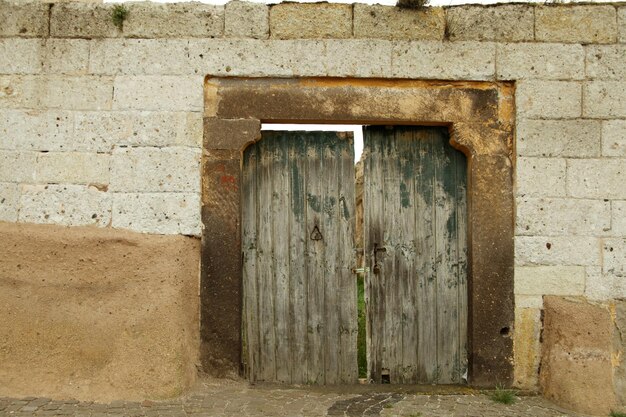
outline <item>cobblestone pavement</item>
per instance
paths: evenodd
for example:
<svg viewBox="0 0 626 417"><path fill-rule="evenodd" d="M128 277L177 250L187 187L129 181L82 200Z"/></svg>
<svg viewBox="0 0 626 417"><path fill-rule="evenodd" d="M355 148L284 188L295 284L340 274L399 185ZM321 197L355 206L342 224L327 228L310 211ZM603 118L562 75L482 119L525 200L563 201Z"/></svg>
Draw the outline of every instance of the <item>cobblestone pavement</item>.
<svg viewBox="0 0 626 417"><path fill-rule="evenodd" d="M429 393L425 387L366 386L323 388L290 388L263 385L253 386L239 382L221 382L217 383L203 382L187 396L170 401L116 402L105 404L74 401L55 401L43 398L26 398L20 399L0 398L0 416L11 416L15 417L38 416L112 417L125 416L183 417L190 416L231 417L254 416L288 417L295 416L355 416L455 417L459 416L478 417L581 417L581 415L565 411L537 396L520 396L515 404L508 406L495 403L486 395L467 389L437 389L438 394Z"/></svg>

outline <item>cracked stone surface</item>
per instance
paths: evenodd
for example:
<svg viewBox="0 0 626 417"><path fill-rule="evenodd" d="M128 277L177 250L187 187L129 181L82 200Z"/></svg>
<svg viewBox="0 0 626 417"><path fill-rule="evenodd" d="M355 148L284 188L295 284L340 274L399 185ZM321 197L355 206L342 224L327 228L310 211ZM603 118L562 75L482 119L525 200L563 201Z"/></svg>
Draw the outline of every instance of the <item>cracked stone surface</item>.
<svg viewBox="0 0 626 417"><path fill-rule="evenodd" d="M227 381L213 382L203 381L187 396L167 401L149 401L135 402L117 401L105 404L72 400L53 400L45 398L0 398L0 416L51 416L106 417L126 416L169 417L203 416L212 417L270 416L277 417L316 416L338 416L355 417L359 416L442 417L582 417L582 415L566 411L538 396L519 396L515 404L509 406L496 403L490 400L488 395L466 388L455 388L396 386L296 387L286 387L275 385L250 385L244 382Z"/></svg>

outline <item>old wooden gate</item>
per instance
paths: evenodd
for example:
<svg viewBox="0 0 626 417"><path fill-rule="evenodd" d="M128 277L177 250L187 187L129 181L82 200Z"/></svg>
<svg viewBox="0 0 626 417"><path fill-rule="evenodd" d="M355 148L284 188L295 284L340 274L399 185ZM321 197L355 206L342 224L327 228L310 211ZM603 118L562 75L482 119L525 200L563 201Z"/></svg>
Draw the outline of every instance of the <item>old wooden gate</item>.
<svg viewBox="0 0 626 417"><path fill-rule="evenodd" d="M354 240L355 212L353 144L350 135L332 132L263 132L263 139L245 150L243 170L243 190L244 330L247 375L254 381L331 384L356 382L357 307ZM467 366L466 158L450 146L446 129L433 127L374 127L365 128L364 211L364 253L369 272L366 276L367 348L369 378L376 382L407 383L462 383Z"/></svg>
<svg viewBox="0 0 626 417"><path fill-rule="evenodd" d="M409 383L461 383L467 368L467 322L466 163L464 155L450 147L446 128L392 127L376 126L364 129L364 146L366 154L364 173L364 222L365 252L371 271L366 280L368 371L374 382Z"/></svg>
<svg viewBox="0 0 626 417"><path fill-rule="evenodd" d="M244 267L244 331L247 374L252 381L329 384L357 382L356 342L357 332L356 282L351 270L354 266L354 154L352 137L344 133L330 132L273 132L265 131L262 140L245 150L243 168L242 244Z"/></svg>

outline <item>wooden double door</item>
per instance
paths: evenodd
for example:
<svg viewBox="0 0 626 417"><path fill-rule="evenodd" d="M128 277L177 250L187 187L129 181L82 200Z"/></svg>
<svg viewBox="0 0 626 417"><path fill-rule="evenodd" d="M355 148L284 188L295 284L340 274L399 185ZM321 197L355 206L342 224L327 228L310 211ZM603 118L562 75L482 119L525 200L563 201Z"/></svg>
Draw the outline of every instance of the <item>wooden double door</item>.
<svg viewBox="0 0 626 417"><path fill-rule="evenodd" d="M467 367L467 311L466 164L464 155L450 146L447 130L437 127L371 126L364 128L363 223L356 225L354 145L352 134L340 132L292 132L264 131L262 140L247 148L244 155L242 185L242 241L244 273L244 307L243 328L245 368L249 380L298 384L344 384L357 382L357 272L360 266L365 271L365 300L368 380L378 383L463 383ZM362 227L363 242L355 242L356 227ZM364 259L364 265L357 265L357 259Z"/></svg>

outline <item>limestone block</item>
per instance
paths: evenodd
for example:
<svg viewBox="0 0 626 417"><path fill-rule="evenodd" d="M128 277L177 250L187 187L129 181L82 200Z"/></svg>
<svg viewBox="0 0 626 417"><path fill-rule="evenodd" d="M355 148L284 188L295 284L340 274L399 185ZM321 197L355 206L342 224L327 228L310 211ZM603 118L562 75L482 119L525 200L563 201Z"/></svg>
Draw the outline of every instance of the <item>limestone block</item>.
<svg viewBox="0 0 626 417"><path fill-rule="evenodd" d="M90 69L94 74L109 75L186 75L209 74L220 76L257 76L274 77L297 76L389 76L392 45L390 41L338 40L270 40L241 39L235 40L213 39L208 40L124 39L101 39L92 42L90 57ZM164 60L163 55L170 58Z"/></svg>
<svg viewBox="0 0 626 417"><path fill-rule="evenodd" d="M0 182L33 182L34 178L37 154L32 152L8 151L0 151Z"/></svg>
<svg viewBox="0 0 626 417"><path fill-rule="evenodd" d="M493 78L495 73L495 44L487 42L433 42L429 41L419 42L405 42L397 42L392 51L393 73L394 77L442 79L484 80Z"/></svg>
<svg viewBox="0 0 626 417"><path fill-rule="evenodd" d="M91 72L95 74L112 75L126 74L131 75L192 75L198 69L195 60L199 54L206 53L216 54L217 51L206 49L207 41L172 39L100 39L92 41L89 59L89 67Z"/></svg>
<svg viewBox="0 0 626 417"><path fill-rule="evenodd" d="M24 76L14 78L8 77L0 78L0 83L4 82L4 98L9 106L15 108L74 109L97 110L110 108L112 91L112 78L84 76L77 77L57 76ZM0 100L3 98L0 91Z"/></svg>
<svg viewBox="0 0 626 417"><path fill-rule="evenodd" d="M616 296L615 292L614 277L610 274L603 273L601 267L586 267L585 296L587 299L601 301L608 300Z"/></svg>
<svg viewBox="0 0 626 417"><path fill-rule="evenodd" d="M56 39L50 38L45 40L43 60L43 68L46 73L51 74L59 74L82 75L88 72L90 41L81 39Z"/></svg>
<svg viewBox="0 0 626 417"><path fill-rule="evenodd" d="M16 146L16 137L18 137L23 129L22 121L20 117L16 117L16 114L20 114L23 112L5 109L0 111L0 150L14 150Z"/></svg>
<svg viewBox="0 0 626 417"><path fill-rule="evenodd" d="M611 228L613 236L626 236L626 201L616 201L611 201L612 211L612 221Z"/></svg>
<svg viewBox="0 0 626 417"><path fill-rule="evenodd" d="M200 164L201 150L193 148L170 147L168 148L119 148L114 150L111 169L111 183L110 190L116 192L200 192Z"/></svg>
<svg viewBox="0 0 626 417"><path fill-rule="evenodd" d="M201 40L197 39L185 40L168 39L142 40L127 39L123 40L106 39L93 42L90 59L90 70L97 74L160 75L198 75L207 74L227 76L278 76L311 75L322 76L327 74L325 44L318 40L265 40L243 39L231 40L215 39ZM363 63L367 68L373 64ZM331 52L330 59L335 59Z"/></svg>
<svg viewBox="0 0 626 417"><path fill-rule="evenodd" d="M586 276L585 267L581 266L521 266L515 268L515 294L528 295L582 295L585 289L585 280Z"/></svg>
<svg viewBox="0 0 626 417"><path fill-rule="evenodd" d="M196 193L114 193L113 202L113 217L112 226L116 228L123 228L145 233L170 234L178 234L200 236L200 196Z"/></svg>
<svg viewBox="0 0 626 417"><path fill-rule="evenodd" d="M613 382L612 367L613 324L609 309L606 305L592 304L580 298L565 298L550 296L544 298L544 321L540 384L544 396L561 406L577 412L598 415L607 415L616 405Z"/></svg>
<svg viewBox="0 0 626 417"><path fill-rule="evenodd" d="M0 39L0 67L0 74L36 74L40 73L42 68L41 57L42 41L37 39L25 39L13 38L11 39Z"/></svg>
<svg viewBox="0 0 626 417"><path fill-rule="evenodd" d="M515 236L515 253L516 265L520 266L527 265L572 265L597 266L601 264L601 243L600 238L580 236Z"/></svg>
<svg viewBox="0 0 626 417"><path fill-rule="evenodd" d="M206 73L212 73L216 70L207 62L217 62L220 58L222 50L216 47L215 41L222 45L219 40L206 41L196 40L168 39L101 39L92 41L89 68L94 74L123 75L191 75L198 72L199 67L198 62L202 61L206 63ZM206 59L202 60L199 55L206 56Z"/></svg>
<svg viewBox="0 0 626 417"><path fill-rule="evenodd" d="M614 118L626 117L626 81L592 81L585 83L584 91L583 114L585 117Z"/></svg>
<svg viewBox="0 0 626 417"><path fill-rule="evenodd" d="M117 37L122 35L121 31L114 23L112 19L113 4L95 4L72 2L67 3L54 3L51 10L50 21L50 36L61 38L88 38Z"/></svg>
<svg viewBox="0 0 626 417"><path fill-rule="evenodd" d="M619 34L619 42L624 43L626 43L626 7L621 7L617 9L617 22Z"/></svg>
<svg viewBox="0 0 626 417"><path fill-rule="evenodd" d="M498 44L497 57L497 77L504 80L539 79L583 79L585 74L584 51L582 45L543 44L537 43L509 43L505 44Z"/></svg>
<svg viewBox="0 0 626 417"><path fill-rule="evenodd" d="M586 74L588 78L603 79L608 79L623 80L626 76L626 45L589 45L585 47L586 55Z"/></svg>
<svg viewBox="0 0 626 417"><path fill-rule="evenodd" d="M626 237L619 237L617 238L608 238L604 240L603 253L603 273L607 273L619 277L626 278Z"/></svg>
<svg viewBox="0 0 626 417"><path fill-rule="evenodd" d="M33 1L0 1L0 37L43 37L48 35L48 15L49 5L43 2Z"/></svg>
<svg viewBox="0 0 626 417"><path fill-rule="evenodd" d="M17 222L19 197L19 188L17 184L13 183L4 183L0 182L0 221L9 222Z"/></svg>
<svg viewBox="0 0 626 417"><path fill-rule="evenodd" d="M613 289L612 298L617 299L626 299L626 279L622 273L622 276L620 276L614 277L614 282Z"/></svg>
<svg viewBox="0 0 626 417"><path fill-rule="evenodd" d="M113 100L113 109L118 110L136 110L199 111L203 109L203 76L187 77L161 76L143 76L139 77L121 76L115 78L115 94Z"/></svg>
<svg viewBox="0 0 626 417"><path fill-rule="evenodd" d="M589 200L565 198L539 198L525 197L518 200L517 209L516 234L521 235L536 235L551 236L558 235L605 235L610 229L610 202L601 200Z"/></svg>
<svg viewBox="0 0 626 417"><path fill-rule="evenodd" d="M0 113L0 140L5 140L10 149L45 151L80 150L81 146L79 141L73 135L74 113L69 111L57 110L45 111L27 110L8 110Z"/></svg>
<svg viewBox="0 0 626 417"><path fill-rule="evenodd" d="M391 59L392 44L388 41L364 40L328 40L323 42L326 46L325 51L325 57L326 71L328 76L341 77L384 77L392 72Z"/></svg>
<svg viewBox="0 0 626 417"><path fill-rule="evenodd" d="M543 299L542 295L525 295L515 294L515 305L516 309L522 309L526 308L541 309L543 304Z"/></svg>
<svg viewBox="0 0 626 417"><path fill-rule="evenodd" d="M548 42L591 43L613 43L617 40L616 9L611 5L577 5L573 7L569 5L557 6L537 6L535 10L535 32L536 40Z"/></svg>
<svg viewBox="0 0 626 417"><path fill-rule="evenodd" d="M440 40L444 39L445 21L445 13L443 9L438 7L432 7L421 9L408 9L379 5L368 5L356 3L354 7L354 36L359 38L414 40Z"/></svg>
<svg viewBox="0 0 626 417"><path fill-rule="evenodd" d="M41 183L55 183L84 184L108 185L109 181L110 161L110 155L106 154L75 152L48 152L38 154L35 175L36 182Z"/></svg>
<svg viewBox="0 0 626 417"><path fill-rule="evenodd" d="M171 137L165 138L169 140L164 144L175 146L184 146L202 148L204 134L203 121L203 114L200 112L186 112L181 114L183 120L179 130L173 142Z"/></svg>
<svg viewBox="0 0 626 417"><path fill-rule="evenodd" d="M151 112L147 111L137 112L84 112L76 113L75 120L74 140L77 148L84 150L102 152L110 151L114 146L185 146L201 148L202 138L202 117L200 113L172 112Z"/></svg>
<svg viewBox="0 0 626 417"><path fill-rule="evenodd" d="M348 4L316 3L281 3L270 7L270 37L281 39L302 39L311 38L315 39L328 38L339 39L352 37L352 6Z"/></svg>
<svg viewBox="0 0 626 417"><path fill-rule="evenodd" d="M562 197L566 195L566 163L565 159L550 158L537 158L521 157L517 159L516 168L517 177L516 186L516 194L522 196L557 197Z"/></svg>
<svg viewBox="0 0 626 417"><path fill-rule="evenodd" d="M517 125L517 154L523 156L564 157L578 157L580 158L601 156L601 146L602 122L591 120L539 120L519 119Z"/></svg>
<svg viewBox="0 0 626 417"><path fill-rule="evenodd" d="M235 38L244 38L267 39L269 36L269 7L264 4L242 1L231 1L225 5L225 36Z"/></svg>
<svg viewBox="0 0 626 417"><path fill-rule="evenodd" d="M582 87L579 82L549 81L527 80L517 83L516 94L516 100L518 115L531 118L553 118L557 119L566 118L575 118L581 116Z"/></svg>
<svg viewBox="0 0 626 417"><path fill-rule="evenodd" d="M55 185L21 185L19 222L43 223L72 226L87 225L95 225L103 228L110 224L111 216L111 200L110 193L104 192L94 186L59 184Z"/></svg>
<svg viewBox="0 0 626 417"><path fill-rule="evenodd" d="M216 43L212 43L210 48L202 53L202 59L195 64L200 73L209 73L217 75L240 76L273 76L277 77L290 76L323 76L327 74L326 44L321 40L272 40L268 41L244 39Z"/></svg>
<svg viewBox="0 0 626 417"><path fill-rule="evenodd" d="M60 110L42 111L28 111L17 110L6 113L6 119L0 118L0 131L4 131L9 138L13 140L16 149L39 151L60 151L83 150L80 141L73 135L74 113L69 111Z"/></svg>
<svg viewBox="0 0 626 417"><path fill-rule="evenodd" d="M33 81L37 82L39 96L38 104L39 108L48 109L87 110L111 110L113 91L113 81L111 77L89 76L46 76L40 77Z"/></svg>
<svg viewBox="0 0 626 417"><path fill-rule="evenodd" d="M573 159L568 161L567 180L567 190L569 195L574 197L583 198L614 199L626 199L626 159Z"/></svg>
<svg viewBox="0 0 626 417"><path fill-rule="evenodd" d="M466 40L512 42L534 41L534 7L526 5L514 5L501 4L490 7L466 5L468 6L449 7L446 11L446 21L450 40Z"/></svg>
<svg viewBox="0 0 626 417"><path fill-rule="evenodd" d="M124 36L139 38L175 38L198 37L205 38L222 36L224 27L224 7L194 2L190 3L182 3L160 4L148 2L139 2L128 5L128 17L123 26Z"/></svg>
<svg viewBox="0 0 626 417"><path fill-rule="evenodd" d="M540 343L541 325L541 307L535 308L521 308L516 301L515 320L514 345L514 386L523 389L536 390L538 383L538 373L540 358L541 347Z"/></svg>
<svg viewBox="0 0 626 417"><path fill-rule="evenodd" d="M603 122L602 127L602 156L621 157L626 157L626 120L608 120Z"/></svg>
<svg viewBox="0 0 626 417"><path fill-rule="evenodd" d="M37 84L32 76L4 75L6 76L0 75L0 108L16 109L17 108L36 108L38 104L38 91Z"/></svg>

